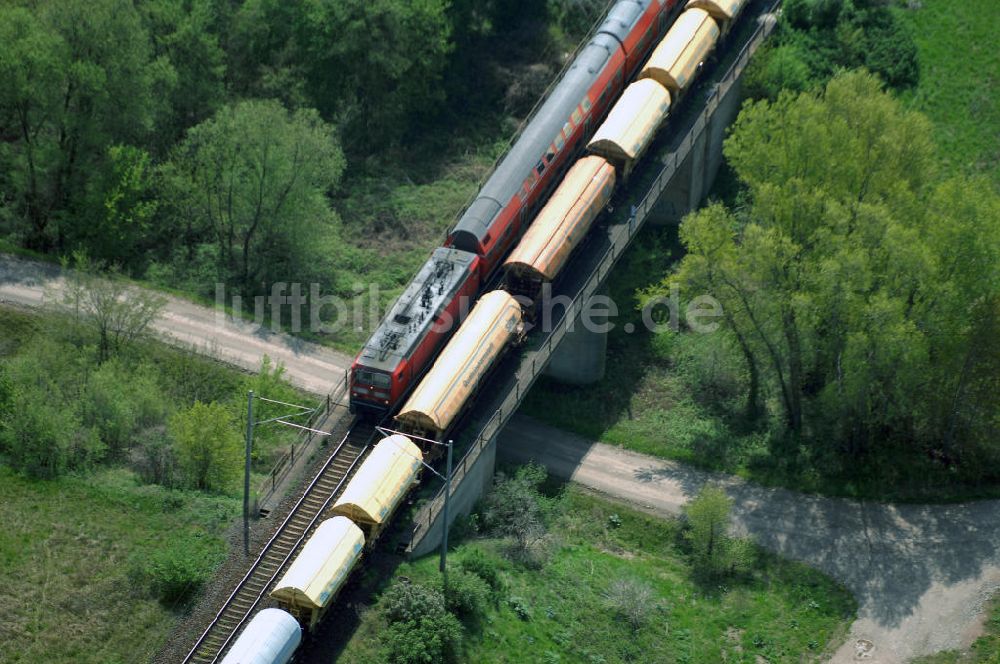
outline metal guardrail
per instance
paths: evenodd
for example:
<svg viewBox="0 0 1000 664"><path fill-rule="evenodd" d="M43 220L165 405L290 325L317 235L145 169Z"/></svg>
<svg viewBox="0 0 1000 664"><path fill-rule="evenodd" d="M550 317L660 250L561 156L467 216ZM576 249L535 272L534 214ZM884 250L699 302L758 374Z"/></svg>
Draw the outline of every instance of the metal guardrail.
<svg viewBox="0 0 1000 664"><path fill-rule="evenodd" d="M754 53L774 29L773 21L762 21L705 103L705 107L674 150L662 160L663 166L645 195L631 210L628 222L611 227L609 235L610 246L598 261L588 280L574 296L564 315L540 347L526 352L503 401L484 425L465 454L453 469L453 487L460 483L486 447L495 438L517 409L523 398L544 369L550 357L590 298L598 289L641 228L663 193L708 126L721 101L738 81ZM443 509L444 493L443 487L415 517L410 548L429 531ZM777 0L764 13L774 11L781 3Z"/></svg>

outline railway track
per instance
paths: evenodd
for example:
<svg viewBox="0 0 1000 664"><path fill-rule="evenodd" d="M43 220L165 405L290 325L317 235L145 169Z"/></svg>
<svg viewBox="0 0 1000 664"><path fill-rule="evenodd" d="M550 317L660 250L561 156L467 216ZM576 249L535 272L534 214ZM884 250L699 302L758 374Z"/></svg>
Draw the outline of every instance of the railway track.
<svg viewBox="0 0 1000 664"><path fill-rule="evenodd" d="M267 593L306 541L309 535L322 520L322 516L344 487L371 447L377 431L371 423L355 421L322 468L269 541L253 564L183 661L187 664L211 664L220 660L221 656L243 627L268 600Z"/></svg>

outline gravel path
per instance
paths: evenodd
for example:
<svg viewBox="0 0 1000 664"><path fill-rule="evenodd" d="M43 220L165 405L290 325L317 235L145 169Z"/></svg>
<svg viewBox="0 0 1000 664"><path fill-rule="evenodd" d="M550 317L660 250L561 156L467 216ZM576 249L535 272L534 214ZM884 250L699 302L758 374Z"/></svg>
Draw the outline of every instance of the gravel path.
<svg viewBox="0 0 1000 664"><path fill-rule="evenodd" d="M735 530L778 554L817 567L846 585L855 595L860 609L846 641L830 660L837 664L860 661L876 664L899 664L917 656L968 646L982 628L984 602L1000 588L1000 501L992 500L956 505L886 505L806 495L786 490L760 487L729 476L719 475L586 440L518 415L500 436L500 457L519 462L536 459L554 474L657 513L672 515L707 481L720 482L734 500Z"/></svg>
<svg viewBox="0 0 1000 664"><path fill-rule="evenodd" d="M258 371L262 357L266 354L273 360L284 364L288 379L302 389L321 395L329 394L335 382L340 380L353 359L342 353L246 322L234 319L223 312L174 297L169 297L161 317L151 325L155 332L171 344L187 347L250 371ZM8 303L36 308L44 303L47 291L51 296L57 294L63 282L59 267L0 254L0 304Z"/></svg>

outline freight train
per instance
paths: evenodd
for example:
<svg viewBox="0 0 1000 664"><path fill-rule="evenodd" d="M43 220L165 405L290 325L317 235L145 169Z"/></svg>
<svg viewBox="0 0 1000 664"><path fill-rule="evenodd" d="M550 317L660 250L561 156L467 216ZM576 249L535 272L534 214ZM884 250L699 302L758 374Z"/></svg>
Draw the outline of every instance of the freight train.
<svg viewBox="0 0 1000 664"><path fill-rule="evenodd" d="M565 170L584 149L594 130L670 25L679 0L620 0L612 6L607 16L585 44L473 200L447 234L443 247L437 249L409 284L355 359L348 375L350 411L379 420L395 410L413 389L470 305L487 286L502 261L520 237Z"/></svg>
<svg viewBox="0 0 1000 664"><path fill-rule="evenodd" d="M403 403L395 418L399 431L380 440L271 593L279 608L264 609L246 626L222 664L287 664L301 640L302 630L315 628L363 554L378 536L417 479L424 459L433 453L425 440L443 441L500 356L522 337L525 320L543 285L555 279L611 197L617 183L626 180L678 98L689 88L703 61L725 30L729 29L746 0L690 0L668 31L665 27L672 1L618 2L477 197L450 232L445 247L437 249L404 292L353 365L350 373L351 405L356 412L386 415ZM484 294L449 341L441 320L458 314L458 296L472 297L501 267L503 287ZM572 155L585 153L572 166L523 235L525 215L545 198L542 194ZM538 156L539 139L565 117L566 108L572 108L559 142L554 141ZM510 188L527 171L520 166L539 158L518 186ZM595 132L590 132L590 119L607 116ZM581 102L565 106L581 89L587 91ZM622 91L623 80L638 72L637 79ZM645 35L666 33L659 42Z"/></svg>

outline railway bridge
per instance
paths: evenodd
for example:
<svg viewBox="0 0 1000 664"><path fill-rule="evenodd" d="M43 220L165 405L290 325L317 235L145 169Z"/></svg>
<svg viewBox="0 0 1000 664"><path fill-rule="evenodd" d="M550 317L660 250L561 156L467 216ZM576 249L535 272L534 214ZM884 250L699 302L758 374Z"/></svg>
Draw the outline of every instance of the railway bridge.
<svg viewBox="0 0 1000 664"><path fill-rule="evenodd" d="M671 114L670 119L614 199L615 210L593 228L552 287L552 299L563 304L553 309L547 323L530 333L524 345L503 357L473 404L455 428L454 448L457 454L451 483L449 520L468 513L491 481L495 466L497 438L542 372L568 383L589 383L602 377L607 336L580 328L576 323L645 223L660 225L679 222L682 217L699 206L721 166L724 131L736 117L741 100L741 79L752 56L774 29L774 13L781 0L752 0L745 8L740 23L729 34L717 57ZM318 472L281 523L275 523L273 535L183 660L208 663L219 661L248 620L266 606L268 590L298 552L376 442L379 433L371 424L353 423L336 406L344 396L341 380L335 381L340 392L332 395L310 424L334 440ZM411 556L425 555L440 546L444 530L444 487L439 488L403 526L401 546Z"/></svg>
<svg viewBox="0 0 1000 664"><path fill-rule="evenodd" d="M553 285L552 297L565 305L553 308L548 325L531 332L524 347L504 358L457 430L454 443L459 456L453 471L449 521L469 512L491 482L494 471L498 436L539 376L544 373L566 383L594 382L603 376L607 333L589 331L577 323L604 286L608 276L645 224L663 225L677 222L701 204L721 166L724 133L738 113L741 100L741 80L751 58L775 27L774 14L781 0L758 0L747 7L741 25L730 34L729 41L714 67L693 87L618 195L615 208L607 222L596 227L565 268L563 277ZM444 529L444 490L443 486L415 515L405 548L411 556L422 556L439 548Z"/></svg>

